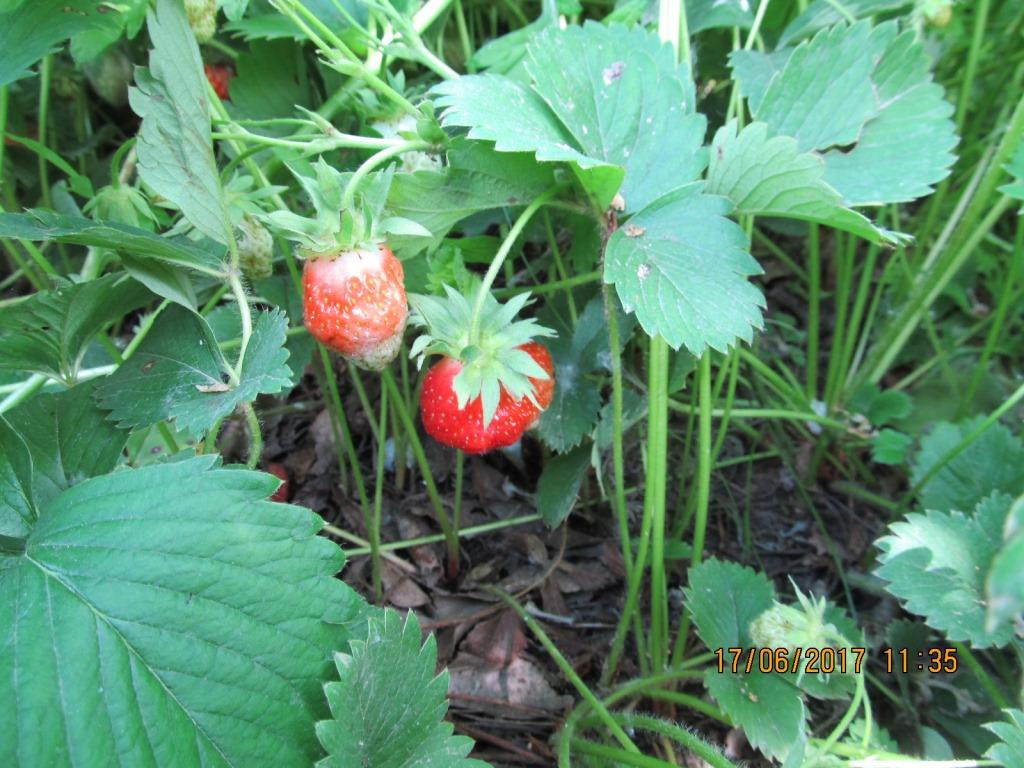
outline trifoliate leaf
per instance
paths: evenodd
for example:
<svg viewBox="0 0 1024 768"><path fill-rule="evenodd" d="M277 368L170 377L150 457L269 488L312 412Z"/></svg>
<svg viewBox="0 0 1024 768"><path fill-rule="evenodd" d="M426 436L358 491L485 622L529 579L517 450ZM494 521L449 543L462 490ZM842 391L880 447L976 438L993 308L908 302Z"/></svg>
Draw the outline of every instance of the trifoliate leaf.
<svg viewBox="0 0 1024 768"><path fill-rule="evenodd" d="M466 757L474 744L468 737L453 735L453 727L443 720L447 707L448 671L435 676L436 642L432 635L422 645L420 626L414 613L409 611L404 622L395 610L385 610L382 616L370 619L367 640L352 640L350 653L334 655L340 679L324 686L333 719L316 723L316 734L329 755L317 764L321 768L347 768L356 765L378 768L487 768L484 763Z"/></svg>
<svg viewBox="0 0 1024 768"><path fill-rule="evenodd" d="M132 356L100 384L98 391L99 402L121 425L137 427L172 418L180 430L199 436L242 403L252 401L259 394L273 394L291 387L291 373L286 363L288 354L284 347L287 319L280 310L256 313L238 384L231 384L228 362L218 346L214 334L203 318L178 307L171 307L162 313L143 342Z"/></svg>
<svg viewBox="0 0 1024 768"><path fill-rule="evenodd" d="M34 209L22 214L0 213L0 238L24 239L34 241L53 241L78 245L106 248L130 255L137 261L144 259L158 261L171 266L179 266L212 275L221 275L224 270L224 248L220 244L206 248L209 241L199 244L183 239L163 237L141 228L110 222L101 223L77 216L69 216L42 209Z"/></svg>
<svg viewBox="0 0 1024 768"><path fill-rule="evenodd" d="M4 13L0 14L0 88L31 74L28 69L42 58L56 49L59 44L72 35L103 25L108 6L91 0L16 0L4 4Z"/></svg>
<svg viewBox="0 0 1024 768"><path fill-rule="evenodd" d="M617 191L624 198L626 212L637 211L663 195L697 178L707 160L701 147L706 120L694 112L696 94L687 68L676 63L671 47L662 43L654 32L588 22L581 27L549 28L537 34L528 46L525 65L533 81L529 86L494 74L465 76L434 87L444 124L469 127L469 138L494 141L498 152L535 152L538 160L571 162L582 182L602 207L608 206Z"/></svg>
<svg viewBox="0 0 1024 768"><path fill-rule="evenodd" d="M536 501L538 511L547 525L553 527L560 525L569 515L576 501L582 481L589 467L592 450L590 445L580 445L567 453L555 456L547 462L538 481Z"/></svg>
<svg viewBox="0 0 1024 768"><path fill-rule="evenodd" d="M1024 445L1002 424L994 424L941 469L923 488L919 495L920 504L927 509L970 511L980 501L995 490L1014 496L1024 493ZM982 416L957 424L941 423L922 439L920 447L912 465L911 478L915 485L921 482L933 466L959 445L981 422Z"/></svg>
<svg viewBox="0 0 1024 768"><path fill-rule="evenodd" d="M859 388L852 396L847 404L847 410L864 415L873 426L882 426L908 417L913 410L913 401L907 393L897 390L882 390L877 384L869 383Z"/></svg>
<svg viewBox="0 0 1024 768"><path fill-rule="evenodd" d="M738 339L751 341L753 328L762 326L761 309L765 304L761 292L746 279L762 270L747 251L746 238L741 228L727 217L731 206L725 198L703 194L700 184L692 184L662 198L633 216L609 238L605 256L604 281L614 284L623 308L634 313L648 335L661 335L674 349L684 346L698 358L708 346L723 352Z"/></svg>
<svg viewBox="0 0 1024 768"><path fill-rule="evenodd" d="M879 540L881 566L876 574L890 582L886 589L906 603L907 610L923 616L929 625L946 633L951 641L966 641L979 648L1005 645L1013 636L1013 626L1006 622L991 631L986 629L985 580L1003 540L1002 533L1010 506L1011 497L996 493L982 500L971 513L929 511L923 514L910 514L905 520L892 524L889 535Z"/></svg>
<svg viewBox="0 0 1024 768"><path fill-rule="evenodd" d="M106 420L107 414L98 408L93 397L95 382L87 382L59 394L41 394L0 417L0 478L19 475L14 466L20 459L28 458L28 472L22 475L19 496L31 501L33 513L62 491L86 479L112 471L130 434ZM5 503L6 493L0 492L0 533L10 534L10 507ZM20 457L15 457L18 450L24 454Z"/></svg>
<svg viewBox="0 0 1024 768"><path fill-rule="evenodd" d="M894 21L872 28L869 22L859 22L851 26L839 25L822 31L787 54L785 49L770 55L746 51L732 57L742 92L747 96L756 120L767 123L773 134L795 137L800 150L822 152L826 165L825 181L840 193L847 206L877 205L912 200L930 193L934 184L946 177L955 158L951 152L957 141L950 117L954 109L944 98L942 88L932 81L928 58L912 30L900 34Z"/></svg>
<svg viewBox="0 0 1024 768"><path fill-rule="evenodd" d="M806 713L800 692L793 683L796 675L763 674L755 669L749 674L732 672L731 659L727 654L723 672L719 673L716 666L705 673L705 685L734 723L742 728L751 744L772 757L783 759L793 746L806 738ZM773 606L774 590L766 577L738 564L709 559L690 569L685 604L693 617L698 633L706 646L711 649L745 648L753 646L749 633L750 623Z"/></svg>
<svg viewBox="0 0 1024 768"><path fill-rule="evenodd" d="M986 759L995 760L1005 767L1024 764L1024 713L1019 709L1008 709L1003 711L1007 720L988 723L984 727L996 735L999 741L988 749L984 755Z"/></svg>
<svg viewBox="0 0 1024 768"><path fill-rule="evenodd" d="M176 205L189 223L206 236L226 245L231 235L231 226L228 220L210 136L211 119L206 94L207 85L197 44L180 2L173 0L157 0L156 9L148 13L148 29L153 48L150 54L149 68L138 67L135 76L136 87L129 89L129 99L133 111L142 118L137 145L140 177L156 192Z"/></svg>
<svg viewBox="0 0 1024 768"><path fill-rule="evenodd" d="M111 274L89 282L73 284L57 277L53 290L39 292L0 313L0 370L32 371L69 383L74 382L90 341L110 323L146 303L152 296L144 286L122 274Z"/></svg>
<svg viewBox="0 0 1024 768"><path fill-rule="evenodd" d="M334 575L344 562L338 546L316 535L323 522L307 509L266 501L277 480L263 473L217 468L212 455L91 478L62 492L44 504L19 556L0 555L0 716L8 726L0 730L0 764L55 765L245 766L250 765L309 766L320 754L313 723L324 714L322 680L331 673L330 652L344 647L349 637L342 623L356 619L360 599Z"/></svg>
<svg viewBox="0 0 1024 768"><path fill-rule="evenodd" d="M845 207L841 195L824 181L825 163L821 156L811 152L799 152L796 140L786 136L768 137L768 126L764 123L752 123L737 134L738 124L734 121L719 129L713 140L707 187L708 192L730 198L737 214L765 215L792 218L819 223L856 234L872 242L898 243L902 239L894 233L876 227L864 216Z"/></svg>

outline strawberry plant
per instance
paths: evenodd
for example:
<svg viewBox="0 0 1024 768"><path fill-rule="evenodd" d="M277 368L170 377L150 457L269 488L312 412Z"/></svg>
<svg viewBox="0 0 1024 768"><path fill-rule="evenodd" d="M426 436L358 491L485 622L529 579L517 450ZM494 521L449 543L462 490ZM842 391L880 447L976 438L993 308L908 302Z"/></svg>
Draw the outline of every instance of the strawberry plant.
<svg viewBox="0 0 1024 768"><path fill-rule="evenodd" d="M635 0L614 3L349 0L10 0L0 8L0 706L2 765L298 765L448 768L490 765L915 766L941 768L1024 765L1024 444L1021 439L1020 328L1024 298L1024 7L992 0Z"/></svg>

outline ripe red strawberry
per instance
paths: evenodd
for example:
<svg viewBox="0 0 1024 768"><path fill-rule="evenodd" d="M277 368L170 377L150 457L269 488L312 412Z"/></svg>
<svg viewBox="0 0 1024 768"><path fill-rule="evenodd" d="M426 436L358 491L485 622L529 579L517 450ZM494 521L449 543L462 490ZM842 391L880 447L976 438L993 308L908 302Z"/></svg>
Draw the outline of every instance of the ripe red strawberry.
<svg viewBox="0 0 1024 768"><path fill-rule="evenodd" d="M213 88L218 97L223 101L230 100L229 91L230 82L234 78L235 74L234 70L230 65L224 64L204 64L204 71L207 79Z"/></svg>
<svg viewBox="0 0 1024 768"><path fill-rule="evenodd" d="M288 473L282 464L278 463L272 463L267 466L267 472L279 478L282 482L278 488L270 498L270 501L285 503L289 501L290 497L290 483Z"/></svg>
<svg viewBox="0 0 1024 768"><path fill-rule="evenodd" d="M474 398L463 410L459 408L453 379L463 370L463 362L447 356L432 367L425 376L421 400L421 417L424 428L435 440L450 447L476 454L515 444L526 430L532 427L551 401L554 388L554 375L552 359L547 349L537 341L531 341L517 347L527 353L548 375L548 379L530 378L535 403L527 396L516 399L502 387L497 408L489 424L485 427L481 397Z"/></svg>
<svg viewBox="0 0 1024 768"><path fill-rule="evenodd" d="M407 319L408 311L402 264L385 244L380 244L376 250L366 249L345 250L333 255L320 254L306 259L303 276L304 324L314 337L346 357L370 369L381 370L394 359L400 346Z"/></svg>

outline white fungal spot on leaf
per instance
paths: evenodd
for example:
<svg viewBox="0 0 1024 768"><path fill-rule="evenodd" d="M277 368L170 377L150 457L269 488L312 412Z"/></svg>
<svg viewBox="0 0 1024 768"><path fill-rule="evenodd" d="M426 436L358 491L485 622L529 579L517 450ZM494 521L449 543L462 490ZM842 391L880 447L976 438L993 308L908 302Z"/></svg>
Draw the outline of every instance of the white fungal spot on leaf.
<svg viewBox="0 0 1024 768"><path fill-rule="evenodd" d="M640 265L637 269L637 276L640 282L644 282L649 275L651 271L650 267L645 263Z"/></svg>
<svg viewBox="0 0 1024 768"><path fill-rule="evenodd" d="M620 61L616 61L603 70L602 77L605 86L609 86L614 82L621 78L624 70L624 62Z"/></svg>
<svg viewBox="0 0 1024 768"><path fill-rule="evenodd" d="M646 229L634 224L628 224L624 229L625 234L627 237L634 238L642 236L645 233Z"/></svg>

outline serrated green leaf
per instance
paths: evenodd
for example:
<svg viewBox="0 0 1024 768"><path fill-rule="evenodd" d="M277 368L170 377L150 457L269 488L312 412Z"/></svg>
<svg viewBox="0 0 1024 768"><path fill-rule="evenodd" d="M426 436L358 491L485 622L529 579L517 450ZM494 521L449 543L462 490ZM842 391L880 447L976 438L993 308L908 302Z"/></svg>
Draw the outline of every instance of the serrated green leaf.
<svg viewBox="0 0 1024 768"><path fill-rule="evenodd" d="M996 735L999 741L987 750L984 757L988 759L997 761L1007 768L1017 765L1024 765L1024 713L1019 709L1005 709L1004 714L1007 720L988 723L984 727Z"/></svg>
<svg viewBox="0 0 1024 768"><path fill-rule="evenodd" d="M738 225L726 217L731 207L727 199L702 193L700 184L692 184L662 198L635 215L609 238L605 255L604 282L614 283L623 308L634 313L648 335L660 335L675 349L684 346L698 358L708 346L722 352L738 339L751 341L753 328L762 326L761 310L765 301L760 291L746 279L762 271L747 251L746 237Z"/></svg>
<svg viewBox="0 0 1024 768"><path fill-rule="evenodd" d="M597 369L604 358L608 357L608 338L603 303L600 298L594 298L580 314L574 328L557 326L559 333L547 343L555 369L555 388L551 403L542 415L537 426L539 436L554 451L562 453L580 444L584 437L592 433L597 422L601 405L601 397L598 385L589 375ZM544 316L545 321L550 322L551 318Z"/></svg>
<svg viewBox="0 0 1024 768"><path fill-rule="evenodd" d="M284 347L287 319L280 310L257 312L238 385L229 384L228 364L218 346L216 337L203 318L178 307L170 307L162 313L143 342L131 357L98 386L99 405L112 412L111 416L124 426L147 426L162 420L173 419L180 430L199 436L242 403L251 401L259 394L275 394L291 386L290 372L286 363L288 354Z"/></svg>
<svg viewBox="0 0 1024 768"><path fill-rule="evenodd" d="M946 177L955 158L950 151L958 143L950 117L954 109L943 97L943 89L932 81L929 60L912 30L899 34L894 21L872 28L869 22L859 22L851 26L840 25L824 30L786 54L787 48L770 55L746 51L733 56L735 71L756 119L767 123L774 134L796 137L801 151L821 151L826 163L825 180L841 194L848 207L909 201L930 193L934 184Z"/></svg>
<svg viewBox="0 0 1024 768"><path fill-rule="evenodd" d="M851 18L856 19L866 18L877 14L902 8L911 4L913 0L842 0L841 5L832 0L815 0L786 27L779 41L779 46L783 46L837 23L847 21Z"/></svg>
<svg viewBox="0 0 1024 768"><path fill-rule="evenodd" d="M524 206L542 193L555 182L552 167L537 163L531 154L498 152L488 143L455 139L448 151L448 167L442 171L422 171L410 174L397 174L392 183L388 200L388 212L416 222L430 231L430 239L396 238L394 246L408 254L439 243L458 222L474 213L497 208Z"/></svg>
<svg viewBox="0 0 1024 768"><path fill-rule="evenodd" d="M967 641L977 648L1005 645L1014 635L1012 624L1004 623L992 631L986 630L985 580L994 558L1002 543L1002 531L1010 505L1010 497L996 493L982 500L969 516L957 511L946 512L929 511L924 514L910 514L905 520L892 524L889 534L878 541L881 565L876 574L890 582L886 589L905 602L908 610L923 616L929 625L946 633L951 641Z"/></svg>
<svg viewBox="0 0 1024 768"><path fill-rule="evenodd" d="M7 464L11 469L0 468L0 477L11 475L14 441L20 439L20 448L30 460L30 470L21 489L24 498L31 500L33 510L37 510L62 491L88 478L109 472L115 467L128 437L128 432L119 429L109 421L93 400L94 382L86 382L62 393L39 395L0 417L0 431L5 432L0 442L7 450L0 451L0 467ZM11 520L0 493L0 533L11 533L4 520Z"/></svg>
<svg viewBox="0 0 1024 768"><path fill-rule="evenodd" d="M316 733L329 755L317 764L321 768L348 768L354 764L376 768L487 768L484 763L466 757L474 744L468 737L453 735L453 727L443 720L447 707L447 671L435 676L436 642L432 635L422 644L419 624L414 612L409 611L404 622L395 610L385 610L381 616L370 620L367 640L352 640L350 654L335 654L339 680L324 686L333 719L317 722Z"/></svg>
<svg viewBox="0 0 1024 768"><path fill-rule="evenodd" d="M567 518L576 502L581 484L589 467L592 450L590 445L581 445L566 453L552 457L546 464L538 481L536 498L537 508L545 523L552 528L558 526Z"/></svg>
<svg viewBox="0 0 1024 768"><path fill-rule="evenodd" d="M947 464L924 486L919 495L920 504L927 509L968 511L995 490L1014 496L1024 493L1024 445L1002 424L994 424ZM912 465L911 478L915 485L921 482L935 464L956 447L982 422L982 416L957 424L941 423L923 438Z"/></svg>
<svg viewBox="0 0 1024 768"><path fill-rule="evenodd" d="M463 76L434 87L444 124L468 127L470 138L494 141L498 151L534 152L539 160L572 162L583 184L606 207L618 191L625 200L625 211L633 212L699 176L707 160L701 146L705 129L704 117L695 113L694 85L686 68L677 64L670 47L661 43L655 33L587 22L583 27L545 29L530 42L525 66L533 81L530 86L496 75Z"/></svg>
<svg viewBox="0 0 1024 768"><path fill-rule="evenodd" d="M705 685L734 723L742 728L751 744L772 757L784 758L793 746L806 737L805 711L800 692L785 676L777 674L732 674L730 660L721 674L714 668L705 673ZM686 603L702 640L709 649L753 646L748 629L751 622L773 605L774 590L765 576L740 565L711 558L690 569L686 593Z"/></svg>
<svg viewBox="0 0 1024 768"><path fill-rule="evenodd" d="M137 470L125 470L84 481L52 498L42 509L23 556L0 556L0 717L12 727L0 728L0 763L56 766L121 764L144 766L308 766L320 754L312 725L324 712L321 683L330 672L330 653L349 639L342 623L355 619L360 601L335 575L344 560L338 546L316 535L323 522L307 509L265 501L277 482L263 473L216 468L216 457L206 456Z"/></svg>
<svg viewBox="0 0 1024 768"><path fill-rule="evenodd" d="M108 324L146 303L152 296L145 287L124 275L111 274L90 282L74 284L57 277L53 290L39 292L0 314L0 370L15 370L35 372L70 383L74 381L90 341Z"/></svg>
<svg viewBox="0 0 1024 768"><path fill-rule="evenodd" d="M893 233L877 228L864 216L845 207L841 195L824 181L825 163L821 156L810 152L799 152L796 140L787 136L768 137L768 125L758 122L752 123L739 132L737 123L733 121L717 131L713 140L707 187L707 192L730 198L737 214L777 216L819 223L856 234L870 241L896 243L902 239Z"/></svg>
<svg viewBox="0 0 1024 768"><path fill-rule="evenodd" d="M889 428L881 430L872 442L871 450L872 460L877 463L889 465L898 465L903 463L913 442L913 438L906 434Z"/></svg>
<svg viewBox="0 0 1024 768"><path fill-rule="evenodd" d="M197 44L180 3L173 0L157 0L156 9L147 14L147 24L153 48L150 54L149 68L138 67L135 76L136 86L128 90L132 110L142 119L137 145L139 175L154 191L172 202L180 209L186 220L200 232L218 242L226 244L231 236L231 226L228 220L210 135L210 113L206 94L207 84Z"/></svg>
<svg viewBox="0 0 1024 768"><path fill-rule="evenodd" d="M219 245L208 247L184 239L164 237L140 228L111 222L99 223L83 217L69 216L42 209L34 209L20 214L0 213L0 238L22 239L34 241L52 241L72 244L105 248L128 254L136 259L147 258L217 276L224 272L224 247Z"/></svg>
<svg viewBox="0 0 1024 768"><path fill-rule="evenodd" d="M102 25L106 8L92 0L17 0L5 4L5 12L0 15L0 88L29 75L29 68L72 35Z"/></svg>

